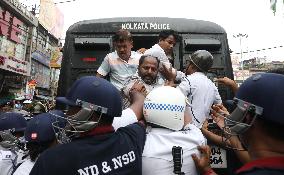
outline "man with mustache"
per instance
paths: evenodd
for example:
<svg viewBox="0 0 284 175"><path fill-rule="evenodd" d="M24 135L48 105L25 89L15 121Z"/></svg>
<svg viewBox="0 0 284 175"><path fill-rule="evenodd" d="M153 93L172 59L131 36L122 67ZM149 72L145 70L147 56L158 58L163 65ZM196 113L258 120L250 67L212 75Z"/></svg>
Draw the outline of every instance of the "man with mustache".
<svg viewBox="0 0 284 175"><path fill-rule="evenodd" d="M124 108L128 107L130 103L128 99L129 99L129 95L128 95L130 90L135 83L136 82L141 82L145 87L147 95L151 90L152 90L157 87L163 86L165 82L157 76L158 74L159 64L160 62L158 58L153 56L147 55L142 55L139 61L138 69L137 73L133 75L127 83L122 90L124 95L124 101L123 99L124 105L123 103Z"/></svg>

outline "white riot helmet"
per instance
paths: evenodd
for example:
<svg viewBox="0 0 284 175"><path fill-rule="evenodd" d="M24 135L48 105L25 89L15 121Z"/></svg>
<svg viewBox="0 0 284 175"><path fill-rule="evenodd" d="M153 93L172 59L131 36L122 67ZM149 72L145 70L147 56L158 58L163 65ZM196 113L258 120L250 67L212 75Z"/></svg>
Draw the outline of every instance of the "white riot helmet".
<svg viewBox="0 0 284 175"><path fill-rule="evenodd" d="M164 86L156 88L149 93L145 99L144 104L143 111L145 119L147 122L173 130L177 131L182 129L184 125L184 115L186 104L186 98L181 91L175 88L167 86Z"/></svg>

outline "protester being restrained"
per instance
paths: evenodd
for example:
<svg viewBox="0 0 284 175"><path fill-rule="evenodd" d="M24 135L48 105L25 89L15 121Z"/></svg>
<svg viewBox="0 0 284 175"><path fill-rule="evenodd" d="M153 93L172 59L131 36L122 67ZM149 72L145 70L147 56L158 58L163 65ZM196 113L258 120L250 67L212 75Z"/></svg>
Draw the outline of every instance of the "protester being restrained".
<svg viewBox="0 0 284 175"><path fill-rule="evenodd" d="M130 103L129 98L129 91L133 86L135 82L139 82L143 84L146 89L146 94L147 94L152 90L157 87L163 86L165 82L164 81L163 79L158 78L158 74L159 64L160 62L156 57L148 55L144 55L140 57L139 63L138 70L129 80L122 89L124 98L123 104L124 108L128 107Z"/></svg>
<svg viewBox="0 0 284 175"><path fill-rule="evenodd" d="M121 30L117 31L113 37L113 43L115 50L114 52L107 54L97 71L97 77L105 78L108 74L110 78L110 82L120 91L129 79L137 70L138 65L141 54L138 53L130 50L133 48L133 41L131 33L129 31L121 29Z"/></svg>

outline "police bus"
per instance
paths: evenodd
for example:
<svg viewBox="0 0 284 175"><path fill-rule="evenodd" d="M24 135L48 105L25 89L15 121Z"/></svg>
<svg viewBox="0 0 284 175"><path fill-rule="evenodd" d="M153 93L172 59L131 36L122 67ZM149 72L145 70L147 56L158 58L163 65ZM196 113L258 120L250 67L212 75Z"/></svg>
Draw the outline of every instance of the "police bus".
<svg viewBox="0 0 284 175"><path fill-rule="evenodd" d="M179 70L183 69L187 63L188 58L190 54L197 50L203 49L211 52L214 57L213 66L207 76L212 79L225 76L233 79L233 74L226 31L220 26L212 22L198 20L177 18L149 17L136 17L134 18L113 18L89 20L78 22L74 24L67 30L63 52L63 61L61 67L58 90L58 96L65 96L68 89L75 80L83 76L91 75L95 75L98 68L106 55L114 50L112 43L112 37L117 30L122 29L127 29L133 34L133 50L137 50L141 48L150 48L158 42L158 35L161 30L167 30L171 29L177 31L180 36L180 39L174 48L174 67ZM226 157L225 152L216 147L216 151L213 152L216 156L212 158L212 164L219 168L227 168ZM233 95L231 91L226 87L219 85L218 88L223 101L228 99L232 99Z"/></svg>
<svg viewBox="0 0 284 175"><path fill-rule="evenodd" d="M233 75L229 49L226 32L222 27L212 22L191 19L171 18L149 18L151 17L145 18L135 17L137 18L119 18L99 19L82 21L74 24L67 30L63 52L63 60L60 75L58 91L59 96L65 95L68 88L76 79L86 75L95 75L97 70L107 53L112 52L114 49L112 43L112 37L117 30L122 29L127 29L133 34L134 46L133 50L137 50L141 48L151 48L158 40L158 35L161 30L166 30L171 29L177 31L181 38L174 48L174 67L179 70L183 69L187 63L187 60L190 54L199 49L204 49L212 53L214 60L213 66L208 75L211 79L226 76L233 79ZM222 100L231 99L233 94L226 87L218 86Z"/></svg>

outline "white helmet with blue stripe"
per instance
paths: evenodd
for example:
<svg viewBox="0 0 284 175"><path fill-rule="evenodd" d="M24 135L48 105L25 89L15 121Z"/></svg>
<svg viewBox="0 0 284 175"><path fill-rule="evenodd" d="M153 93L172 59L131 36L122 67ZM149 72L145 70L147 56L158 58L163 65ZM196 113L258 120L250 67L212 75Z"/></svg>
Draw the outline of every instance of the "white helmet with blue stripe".
<svg viewBox="0 0 284 175"><path fill-rule="evenodd" d="M182 129L184 125L184 115L186 104L186 98L181 91L175 88L168 86L164 86L156 88L149 93L145 99L143 111L145 119L148 123L150 123L163 127L173 130L177 131Z"/></svg>

